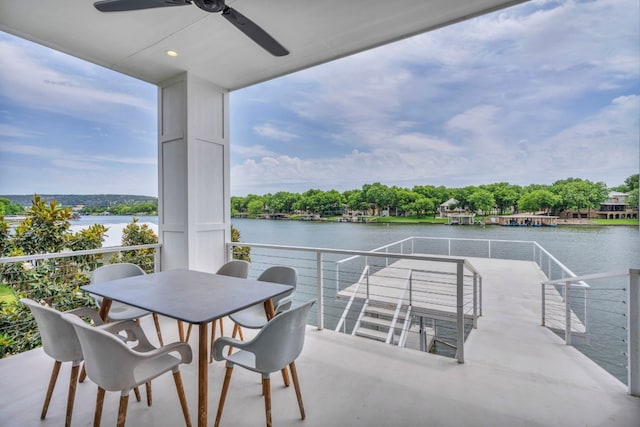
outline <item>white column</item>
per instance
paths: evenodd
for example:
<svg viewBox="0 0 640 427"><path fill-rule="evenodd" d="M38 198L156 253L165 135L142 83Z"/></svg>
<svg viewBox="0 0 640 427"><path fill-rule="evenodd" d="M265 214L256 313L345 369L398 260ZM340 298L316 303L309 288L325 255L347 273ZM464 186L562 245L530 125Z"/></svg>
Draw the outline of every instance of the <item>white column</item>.
<svg viewBox="0 0 640 427"><path fill-rule="evenodd" d="M162 245L161 270L184 268L213 272L225 261L225 242L230 239L229 141L228 92L189 73L183 73L159 84L158 202L159 206L159 238Z"/></svg>

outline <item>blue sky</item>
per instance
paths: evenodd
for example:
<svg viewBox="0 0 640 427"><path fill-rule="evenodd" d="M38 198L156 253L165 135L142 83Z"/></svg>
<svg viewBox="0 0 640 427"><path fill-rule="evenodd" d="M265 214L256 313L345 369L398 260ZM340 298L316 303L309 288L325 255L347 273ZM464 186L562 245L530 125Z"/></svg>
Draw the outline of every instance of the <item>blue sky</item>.
<svg viewBox="0 0 640 427"><path fill-rule="evenodd" d="M640 6L637 0L591 1L533 1L232 93L230 97L231 137L231 195L261 194L280 191L302 192L310 188L346 190L375 182L406 187L428 184L456 187L504 181L516 184L547 183L573 176L618 185L640 169ZM55 193L119 193L157 195L156 87L0 32L0 194Z"/></svg>

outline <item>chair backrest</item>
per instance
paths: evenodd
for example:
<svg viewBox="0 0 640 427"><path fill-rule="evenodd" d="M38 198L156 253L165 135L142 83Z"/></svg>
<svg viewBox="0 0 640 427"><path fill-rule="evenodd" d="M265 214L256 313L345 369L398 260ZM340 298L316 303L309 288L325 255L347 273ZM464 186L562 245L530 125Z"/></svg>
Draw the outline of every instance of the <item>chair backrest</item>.
<svg viewBox="0 0 640 427"><path fill-rule="evenodd" d="M297 284L297 270L294 268L286 266L272 266L262 272L256 280L262 281L290 285L294 287L293 290L284 294L273 298L273 304L276 306L281 299L293 293Z"/></svg>
<svg viewBox="0 0 640 427"><path fill-rule="evenodd" d="M66 362L70 361L79 362L83 359L83 355L82 350L74 329L70 324L62 319L62 313L52 308L44 306L33 300L24 297L20 302L29 307L37 323L45 353L54 359L61 362Z"/></svg>
<svg viewBox="0 0 640 427"><path fill-rule="evenodd" d="M116 263L114 264L105 265L94 270L91 279L91 283L98 283L130 277L145 274L144 270L136 264L128 263Z"/></svg>
<svg viewBox="0 0 640 427"><path fill-rule="evenodd" d="M100 283L108 281L146 274L144 270L136 264L128 263L116 263L114 264L110 264L99 267L92 272L91 283ZM92 295L99 306L102 301L102 297L94 295Z"/></svg>
<svg viewBox="0 0 640 427"><path fill-rule="evenodd" d="M89 325L76 316L69 314L62 314L61 318L74 328L84 355L86 371L90 379L102 388L108 391L119 391L131 389L135 386L135 378L133 372L135 365L135 355L120 338L109 332Z"/></svg>
<svg viewBox="0 0 640 427"><path fill-rule="evenodd" d="M249 272L250 264L248 261L242 260L233 260L226 263L220 267L216 273L222 275L235 277L242 278L247 278Z"/></svg>
<svg viewBox="0 0 640 427"><path fill-rule="evenodd" d="M260 372L276 372L294 361L301 353L304 343L306 328L306 322L309 311L316 300L314 299L277 315L263 327L253 340L251 350L255 355L256 369Z"/></svg>

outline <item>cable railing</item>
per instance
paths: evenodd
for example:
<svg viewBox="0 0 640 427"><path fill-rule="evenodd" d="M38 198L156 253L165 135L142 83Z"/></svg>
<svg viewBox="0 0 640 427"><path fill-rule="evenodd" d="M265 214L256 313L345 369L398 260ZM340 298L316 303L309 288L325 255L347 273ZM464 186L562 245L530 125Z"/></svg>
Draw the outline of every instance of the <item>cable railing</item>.
<svg viewBox="0 0 640 427"><path fill-rule="evenodd" d="M328 328L351 334L363 311L370 302L375 301L380 305L388 305L392 313L390 319L399 325L405 323L398 321L397 304L405 290L408 278L414 276L411 280L411 291L403 299L404 305L413 307L410 313L413 325L418 325L420 317L432 317L440 320L445 341L454 342L455 351L452 355L448 345L442 354L456 358L462 364L464 360L464 340L470 331L477 323L479 300L480 275L468 261L458 258L435 257L422 254L382 253L378 252L291 246L239 242L227 244L230 253L235 246L249 247L252 265L250 277L256 276L271 265L285 264L298 269L298 283L295 295L300 300L315 298L320 302L313 310L316 325L319 329ZM420 341L419 330L409 327L402 338L409 346ZM421 271L442 271L447 280L432 280ZM422 267L425 263L430 264L429 268ZM390 341L387 334L384 341Z"/></svg>
<svg viewBox="0 0 640 427"><path fill-rule="evenodd" d="M542 292L542 326L549 326L563 336L567 345L573 345L588 356L602 365L607 370L626 383L630 394L640 397L640 269L630 269L625 271L566 277L559 279L546 281L541 284ZM588 337L584 340L576 339L582 330ZM587 329L587 317L590 323Z"/></svg>

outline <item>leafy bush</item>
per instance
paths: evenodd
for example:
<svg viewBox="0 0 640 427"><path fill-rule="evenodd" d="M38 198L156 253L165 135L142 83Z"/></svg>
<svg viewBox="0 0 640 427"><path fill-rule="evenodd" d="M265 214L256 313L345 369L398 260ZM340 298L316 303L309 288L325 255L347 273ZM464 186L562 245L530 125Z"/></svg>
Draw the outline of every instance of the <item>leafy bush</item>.
<svg viewBox="0 0 640 427"><path fill-rule="evenodd" d="M25 297L46 303L50 306L62 311L93 304L92 298L80 290L81 286L89 283L89 274L100 261L101 255L82 256L7 263L0 265L0 284L7 286L13 291L14 299L4 298L0 304L0 357L21 352L40 346L40 340L35 321L27 308L17 301ZM19 256L77 250L96 249L101 247L107 228L100 225L92 226L76 233L70 232L71 209L62 208L54 201L47 205L39 196L34 195L31 208L26 212L26 218L17 228L12 236L8 231L8 225L3 218L0 224L0 248L3 256Z"/></svg>

